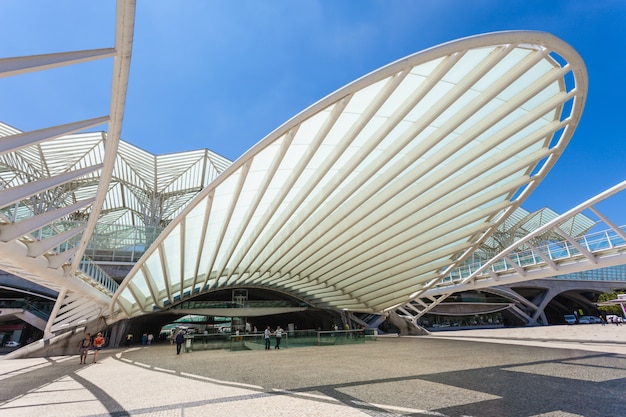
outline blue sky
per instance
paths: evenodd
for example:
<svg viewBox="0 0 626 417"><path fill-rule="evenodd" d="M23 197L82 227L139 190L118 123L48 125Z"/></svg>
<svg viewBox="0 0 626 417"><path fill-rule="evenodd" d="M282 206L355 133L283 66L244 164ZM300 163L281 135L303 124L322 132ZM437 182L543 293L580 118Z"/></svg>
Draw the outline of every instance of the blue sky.
<svg viewBox="0 0 626 417"><path fill-rule="evenodd" d="M572 45L585 60L589 76L589 92L582 120L564 155L523 207L531 211L547 206L561 213L626 178L626 137L624 133L626 86L626 2L621 0L517 1L318 0L218 1L206 0L138 0L133 55L122 138L155 154L207 148L233 160L284 122L318 100L355 79L400 58L447 41L481 33L504 30L537 30L550 32ZM115 1L1 0L0 57L7 57L113 46ZM30 130L108 114L111 60L76 67L0 79L0 120L21 129ZM603 208L613 220L626 225L626 197Z"/></svg>

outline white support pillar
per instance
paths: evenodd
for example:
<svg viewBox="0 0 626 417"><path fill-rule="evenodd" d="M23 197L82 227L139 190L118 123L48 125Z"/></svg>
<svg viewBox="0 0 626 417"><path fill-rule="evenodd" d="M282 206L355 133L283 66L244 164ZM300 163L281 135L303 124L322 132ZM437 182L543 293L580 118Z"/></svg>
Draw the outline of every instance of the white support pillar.
<svg viewBox="0 0 626 417"><path fill-rule="evenodd" d="M45 327L44 334L44 339L48 339L53 336L51 329L57 316L60 309L67 294L67 288L63 287L59 293L56 301L47 323Z"/></svg>

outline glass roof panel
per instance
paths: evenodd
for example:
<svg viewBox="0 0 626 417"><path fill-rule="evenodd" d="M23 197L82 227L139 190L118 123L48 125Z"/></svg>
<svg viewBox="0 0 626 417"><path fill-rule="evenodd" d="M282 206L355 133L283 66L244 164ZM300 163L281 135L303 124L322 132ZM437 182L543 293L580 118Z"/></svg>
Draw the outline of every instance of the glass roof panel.
<svg viewBox="0 0 626 417"><path fill-rule="evenodd" d="M352 97L343 111L344 113L359 114L364 112L384 87L387 84L389 77L374 83L356 92Z"/></svg>
<svg viewBox="0 0 626 417"><path fill-rule="evenodd" d="M377 112L377 115L383 117L391 117L404 105L406 101L410 99L412 95L420 86L427 77L416 73L414 68L402 81Z"/></svg>
<svg viewBox="0 0 626 417"><path fill-rule="evenodd" d="M523 108L528 110L532 110L546 102L550 99L558 95L565 95L565 93L561 92L559 87L558 82L553 82L544 89L538 94L533 97L525 103L524 102Z"/></svg>
<svg viewBox="0 0 626 417"><path fill-rule="evenodd" d="M145 261L145 265L149 272L154 282L156 289L157 293L166 289L166 285L161 266L161 254L159 250L157 250L148 257Z"/></svg>
<svg viewBox="0 0 626 417"><path fill-rule="evenodd" d="M528 88L534 82L550 71L555 67L545 60L541 60L520 77L512 81L506 89L500 94L500 98L507 101L522 91Z"/></svg>
<svg viewBox="0 0 626 417"><path fill-rule="evenodd" d="M432 126L437 127L444 127L449 128L445 125L450 119L450 118L467 109L472 100L479 96L479 92L472 90L468 90L458 99L447 108L432 124Z"/></svg>
<svg viewBox="0 0 626 417"><path fill-rule="evenodd" d="M424 116L431 109L440 102L445 95L447 93L454 88L453 84L441 82L438 82L419 103L418 105L411 110L406 118L408 120L417 120Z"/></svg>
<svg viewBox="0 0 626 417"><path fill-rule="evenodd" d="M525 58L532 53L536 53L538 52L528 49L516 48L511 51L500 61L496 65L490 69L490 71L477 82L474 87L476 90L483 91L490 87L494 82L494 81L506 76L509 71L513 69Z"/></svg>
<svg viewBox="0 0 626 417"><path fill-rule="evenodd" d="M299 145L305 147L310 147L312 140L317 135L324 125L330 118L335 105L332 105L308 118L300 124L292 141L292 145Z"/></svg>
<svg viewBox="0 0 626 417"><path fill-rule="evenodd" d="M180 286L181 256L181 226L179 223L174 229L170 231L168 238L163 241L163 249L166 254L168 254L166 266L167 268L167 274L169 281L168 286L175 288ZM189 249L195 251L196 247L190 246ZM184 244L188 244L186 240Z"/></svg>
<svg viewBox="0 0 626 417"><path fill-rule="evenodd" d="M453 84L457 84L463 80L468 74L494 51L496 47L489 47L487 48L480 48L467 51L459 60L448 73L445 74L442 80Z"/></svg>
<svg viewBox="0 0 626 417"><path fill-rule="evenodd" d="M136 301L132 294L132 293L129 288L125 288L121 291L120 296L121 299L126 301L132 305L136 305ZM134 278L138 281L143 281L143 277L138 275ZM133 282L134 284L134 279Z"/></svg>
<svg viewBox="0 0 626 417"><path fill-rule="evenodd" d="M184 276L187 278L192 277L195 272L198 256L198 252L201 247L202 235L205 214L207 207L207 198L205 197L192 209L186 217L185 226L185 243Z"/></svg>
<svg viewBox="0 0 626 417"><path fill-rule="evenodd" d="M149 288L144 278L142 271L139 271L137 275L137 279L133 280L133 285L134 283L136 290L137 288L140 292L141 293L137 295L139 296L148 297L150 293ZM134 298L129 294L131 293L126 293L130 295L129 296L128 300L132 302L136 302Z"/></svg>

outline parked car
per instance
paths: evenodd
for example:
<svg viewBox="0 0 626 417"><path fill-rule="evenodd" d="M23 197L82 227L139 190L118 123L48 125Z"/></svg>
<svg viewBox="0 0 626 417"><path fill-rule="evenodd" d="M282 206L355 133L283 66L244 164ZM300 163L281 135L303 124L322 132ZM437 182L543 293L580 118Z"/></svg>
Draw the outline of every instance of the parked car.
<svg viewBox="0 0 626 417"><path fill-rule="evenodd" d="M582 316L578 319L578 323L581 324L591 324L591 321L590 321L588 316Z"/></svg>
<svg viewBox="0 0 626 417"><path fill-rule="evenodd" d="M577 323L576 316L574 315L564 315L564 319L567 325L572 325Z"/></svg>
<svg viewBox="0 0 626 417"><path fill-rule="evenodd" d="M16 341L14 341L10 340L12 341L8 341L3 345L6 347L19 347L20 345L20 343Z"/></svg>
<svg viewBox="0 0 626 417"><path fill-rule="evenodd" d="M602 323L602 321L599 317L593 316L583 316L582 315L581 320L586 319L589 323L594 324Z"/></svg>

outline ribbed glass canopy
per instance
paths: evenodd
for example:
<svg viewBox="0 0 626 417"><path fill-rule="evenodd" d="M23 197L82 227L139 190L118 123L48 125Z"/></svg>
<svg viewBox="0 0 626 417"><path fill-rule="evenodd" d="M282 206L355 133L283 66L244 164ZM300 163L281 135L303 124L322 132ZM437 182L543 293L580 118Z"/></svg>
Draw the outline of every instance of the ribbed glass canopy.
<svg viewBox="0 0 626 417"><path fill-rule="evenodd" d="M286 292L315 306L366 312L380 312L411 300L411 295L438 279L444 270L478 247L539 183L566 146L581 115L587 88L586 70L581 59L571 47L549 34L534 32L503 32L458 40L406 57L351 83L302 112L263 139L214 180L176 218L125 279L114 299L129 317L165 307L210 290L259 286Z"/></svg>

